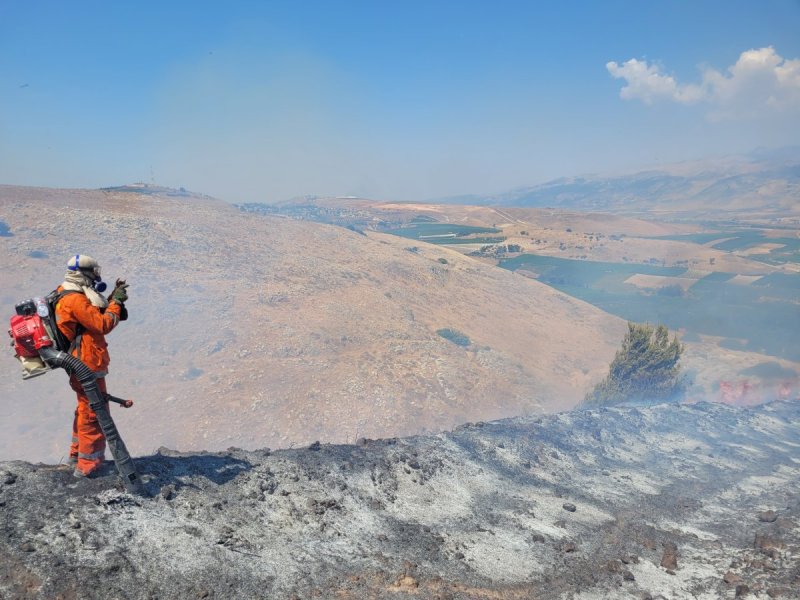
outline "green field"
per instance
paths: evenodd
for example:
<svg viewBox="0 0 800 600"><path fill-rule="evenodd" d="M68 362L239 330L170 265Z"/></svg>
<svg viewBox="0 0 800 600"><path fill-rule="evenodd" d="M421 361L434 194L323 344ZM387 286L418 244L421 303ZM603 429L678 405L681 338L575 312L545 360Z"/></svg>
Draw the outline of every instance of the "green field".
<svg viewBox="0 0 800 600"><path fill-rule="evenodd" d="M783 264L789 262L800 262L800 239L796 237L784 237L772 238L766 236L764 230L756 229L733 229L731 230L724 230L714 233L704 233L664 236L650 239L662 239L678 241L684 241L699 244L705 244L719 240L712 248L728 252L740 251L767 243L776 244L783 244L783 248L776 248L765 254L755 254L748 256L753 260L775 265Z"/></svg>
<svg viewBox="0 0 800 600"><path fill-rule="evenodd" d="M433 240L433 241L426 239L422 241L444 245L465 244L481 244L483 245L503 243L506 239L505 237L478 237L474 238L447 238L440 240Z"/></svg>
<svg viewBox="0 0 800 600"><path fill-rule="evenodd" d="M712 233L705 233L683 234L653 237L648 239L655 239L690 242L701 245L717 240L722 240L736 234L734 232L716 232Z"/></svg>
<svg viewBox="0 0 800 600"><path fill-rule="evenodd" d="M502 237L486 237L473 238L467 237L480 234L499 234L501 230L493 228L479 227L442 223L420 222L416 220L409 225L404 227L385 230L384 232L406 238L434 244L493 243L500 243L506 239Z"/></svg>
<svg viewBox="0 0 800 600"><path fill-rule="evenodd" d="M500 266L512 271L521 268L537 273L540 281L624 319L639 322L663 323L673 330L682 329L694 334L712 335L727 338L726 346L740 350L754 351L792 360L800 360L800 344L797 334L800 329L800 307L795 303L800 296L800 274L774 274L764 277L751 285L739 285L729 282L735 274L716 272L698 281L683 295L666 295L623 283L633 274L680 276L687 272L684 268L582 261L526 254L499 262Z"/></svg>

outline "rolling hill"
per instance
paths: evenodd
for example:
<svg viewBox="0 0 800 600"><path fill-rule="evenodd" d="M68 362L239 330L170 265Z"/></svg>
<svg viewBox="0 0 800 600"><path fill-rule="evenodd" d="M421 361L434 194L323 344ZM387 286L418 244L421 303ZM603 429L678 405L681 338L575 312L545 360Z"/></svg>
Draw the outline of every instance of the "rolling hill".
<svg viewBox="0 0 800 600"><path fill-rule="evenodd" d="M80 251L100 260L106 279L125 276L131 285L130 318L108 337L112 359L109 387L115 395L134 398L136 407L114 414L134 455L165 445L183 450L293 446L313 442L351 442L360 437L387 437L452 428L460 423L572 408L604 373L625 330L624 321L536 281L446 248L374 232L363 234L340 227L241 212L229 204L209 198L122 190L61 190L0 186L0 213L9 233L0 239L1 310L10 317L16 302L51 290L62 280L66 258ZM74 400L61 372L23 383L10 353L0 368L0 457L58 461L66 452ZM696 374L695 399L717 396L719 382L772 359L756 353L719 347L701 340L689 344L686 366ZM791 371L798 366L783 360L777 368Z"/></svg>
<svg viewBox="0 0 800 600"><path fill-rule="evenodd" d="M430 245L411 251L402 239L382 234L363 235L341 228L276 218L252 217L220 201L118 191L56 190L0 187L0 207L11 236L1 238L2 313L12 315L15 302L53 289L62 280L66 258L78 251L99 258L107 280L121 275L131 283L130 320L109 335L112 363L108 384L114 394L134 398L136 407L115 414L134 454L167 444L182 449L277 446L406 434L451 427L463 422L571 407L604 371L622 334L624 322L536 282ZM59 460L67 443L74 401L61 372L23 383L10 354L2 365L1 457ZM436 333L447 328L464 333L471 341L465 348Z"/></svg>

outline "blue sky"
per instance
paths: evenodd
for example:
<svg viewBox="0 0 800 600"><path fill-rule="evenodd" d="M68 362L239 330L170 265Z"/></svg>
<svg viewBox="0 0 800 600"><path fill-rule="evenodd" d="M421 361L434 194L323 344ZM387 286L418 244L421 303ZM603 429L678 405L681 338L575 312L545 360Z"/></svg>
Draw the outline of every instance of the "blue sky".
<svg viewBox="0 0 800 600"><path fill-rule="evenodd" d="M798 143L800 135L800 11L800 2L460 2L49 2L0 0L0 183L72 187L95 187L142 181L185 187L233 201L276 201L303 194L357 195L400 200L500 191L561 176L636 169L656 164Z"/></svg>

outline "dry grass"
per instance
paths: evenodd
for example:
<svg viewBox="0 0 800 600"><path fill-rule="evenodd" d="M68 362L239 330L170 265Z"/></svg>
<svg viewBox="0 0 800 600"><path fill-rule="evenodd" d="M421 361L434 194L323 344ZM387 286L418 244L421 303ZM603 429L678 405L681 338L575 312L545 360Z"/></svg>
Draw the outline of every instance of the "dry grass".
<svg viewBox="0 0 800 600"><path fill-rule="evenodd" d="M111 392L137 400L134 409L114 413L133 453L150 452L163 444L185 450L300 445L316 440L339 442L447 429L464 422L570 408L604 375L624 332L625 322L524 276L514 274L449 249L417 242L418 252L408 252L409 240L375 233L363 236L343 228L242 213L224 203L205 198L188 199L76 190L56 190L0 186L0 209L15 236L0 238L0 308L9 316L16 301L51 290L62 280L65 258L79 251L100 259L107 279L126 277L131 285L130 320L109 335L112 364L108 381ZM75 401L62 375L54 374L23 383L9 355L0 377L0 457L53 461L65 455ZM731 378L739 367L771 360L761 355L728 352L704 343L701 351L689 352L688 365L708 370L701 378L709 391L719 378ZM601 238L595 257L642 245L642 257L655 248L649 240ZM487 209L476 207L434 207L467 224L486 224ZM441 328L453 328L466 334L473 343L464 349L435 334ZM558 232L542 223L537 232L548 232L548 245L583 232ZM610 231L630 221L598 218ZM733 257L746 272L755 262ZM44 252L48 258L31 258L32 251ZM510 216L521 221L525 215L508 210Z"/></svg>
<svg viewBox="0 0 800 600"><path fill-rule="evenodd" d="M184 449L212 449L230 446L281 447L314 441L354 441L356 437L384 437L450 428L460 423L572 407L604 372L624 328L624 322L541 284L442 248L419 243L419 252L407 252L408 240L381 234L359 235L343 228L245 214L221 202L83 191L0 188L0 205L15 236L1 239L2 311L11 315L15 301L52 289L62 280L66 257L79 251L99 258L109 279L125 276L131 285L130 320L108 335L112 360L109 387L116 395L134 397L134 409L116 413L129 446L137 453L168 445ZM23 383L10 357L4 364L0 388L6 409L0 427L0 456L55 460L63 455L75 400L59 374ZM435 334L441 328L459 329L473 342L462 348ZM46 253L47 259L29 258L32 249Z"/></svg>

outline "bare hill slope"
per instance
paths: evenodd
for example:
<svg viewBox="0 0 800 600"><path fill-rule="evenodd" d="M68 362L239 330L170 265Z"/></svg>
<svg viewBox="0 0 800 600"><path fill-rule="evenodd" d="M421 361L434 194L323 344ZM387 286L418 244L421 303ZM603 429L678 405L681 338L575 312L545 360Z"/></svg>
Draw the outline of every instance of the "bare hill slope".
<svg viewBox="0 0 800 600"><path fill-rule="evenodd" d="M183 449L282 446L319 440L338 442L448 428L462 422L559 409L573 405L606 369L625 328L622 321L529 279L481 263L452 251L422 244L410 252L407 240L378 234L360 235L345 229L279 218L253 217L219 201L114 191L51 190L2 186L0 190L0 213L11 235L0 238L1 314L11 315L15 302L53 289L62 279L66 257L80 251L100 259L107 280L122 275L131 283L130 319L109 336L112 359L109 390L138 401L133 410L116 412L118 422L134 454L167 445ZM1 364L0 458L60 459L66 450L74 401L61 372L23 383L10 355ZM435 333L447 327L467 335L471 343L463 348Z"/></svg>

